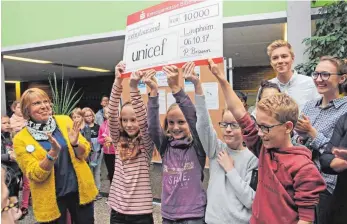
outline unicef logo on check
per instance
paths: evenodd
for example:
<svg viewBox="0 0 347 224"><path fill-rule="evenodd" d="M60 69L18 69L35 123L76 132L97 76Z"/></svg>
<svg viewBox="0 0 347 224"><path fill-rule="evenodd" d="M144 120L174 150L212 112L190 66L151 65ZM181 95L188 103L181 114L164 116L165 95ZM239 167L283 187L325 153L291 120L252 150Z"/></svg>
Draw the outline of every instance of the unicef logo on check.
<svg viewBox="0 0 347 224"><path fill-rule="evenodd" d="M140 18L141 20L145 18L146 16L143 10L140 15Z"/></svg>

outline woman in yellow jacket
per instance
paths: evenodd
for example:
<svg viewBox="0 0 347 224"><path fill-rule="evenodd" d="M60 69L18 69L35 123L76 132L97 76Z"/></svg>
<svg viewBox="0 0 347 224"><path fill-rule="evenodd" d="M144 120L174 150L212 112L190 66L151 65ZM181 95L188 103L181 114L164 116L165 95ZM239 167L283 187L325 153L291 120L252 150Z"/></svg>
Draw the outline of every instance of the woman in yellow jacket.
<svg viewBox="0 0 347 224"><path fill-rule="evenodd" d="M21 99L21 110L23 115L28 121L27 126L16 135L13 141L18 164L24 173L29 179L33 205L34 215L37 221L41 223L65 223L66 219L66 212L68 209L75 224L90 224L94 223L94 212L93 201L98 193L89 167L85 160L90 152L90 145L83 136L79 134L78 123L73 123L71 119L67 116L51 116L52 112L49 97L45 92L37 88L31 88L24 92Z"/></svg>

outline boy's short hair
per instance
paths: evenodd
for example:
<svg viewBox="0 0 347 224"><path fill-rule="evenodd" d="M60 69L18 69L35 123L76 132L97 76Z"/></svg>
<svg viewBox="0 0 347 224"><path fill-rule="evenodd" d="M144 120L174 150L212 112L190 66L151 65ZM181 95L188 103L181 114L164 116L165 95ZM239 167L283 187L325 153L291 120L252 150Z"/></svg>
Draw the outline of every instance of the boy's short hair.
<svg viewBox="0 0 347 224"><path fill-rule="evenodd" d="M267 53L269 57L270 58L271 58L272 52L276 49L282 47L287 47L290 51L291 56L294 57L294 53L292 47L287 41L283 40L277 40L273 41L270 45L268 45L267 49Z"/></svg>
<svg viewBox="0 0 347 224"><path fill-rule="evenodd" d="M104 99L102 98L106 98L105 97L109 99L109 96L105 94L104 93L101 97L100 102Z"/></svg>
<svg viewBox="0 0 347 224"><path fill-rule="evenodd" d="M245 101L243 102L247 102L247 95L244 93L240 91L235 91L236 95L240 98L238 99Z"/></svg>
<svg viewBox="0 0 347 224"><path fill-rule="evenodd" d="M284 123L290 120L293 124L295 126L298 120L299 112L298 105L291 97L286 94L282 93L279 93L272 96L265 98L258 102L257 106L257 110L261 110L273 117L278 121L281 123Z"/></svg>

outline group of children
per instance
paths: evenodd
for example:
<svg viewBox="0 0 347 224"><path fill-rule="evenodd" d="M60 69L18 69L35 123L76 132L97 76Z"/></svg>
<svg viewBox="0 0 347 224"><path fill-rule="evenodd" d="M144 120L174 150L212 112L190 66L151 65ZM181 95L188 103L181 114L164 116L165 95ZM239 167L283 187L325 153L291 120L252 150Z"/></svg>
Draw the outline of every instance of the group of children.
<svg viewBox="0 0 347 224"><path fill-rule="evenodd" d="M119 111L123 81L122 74L125 70L125 64L121 61L116 67L116 75L108 107L104 108L107 118L102 128L108 132L96 131L97 135L88 135L83 126L81 132L91 140L94 149L99 144L104 146L104 154L109 143L114 146L114 170L109 177L111 182L108 203L112 207L110 223L153 223L152 211L152 195L149 170L153 148L157 147L162 159L162 185L161 210L164 224L183 223L193 224L208 223L297 223L302 224L311 223L320 216L324 206L318 206L322 194L326 191L328 182L317 168L319 164L312 156L312 146L303 141L308 139L312 129L320 132L313 128L306 130L304 124L310 114L305 103L301 116L298 102L282 91L278 84L263 80L258 94L256 108L252 113L248 113L243 102L227 81L221 68L209 59L210 73L218 80L226 101L227 107L223 112L220 126L223 139L219 139L211 121L199 77L194 72L194 62L188 62L182 68L182 77L192 82L195 88L195 106L179 84L181 76L178 68L174 65L162 67L176 102L168 108L163 127L160 123L158 87L154 70L132 72L129 82L130 88L130 101L123 103ZM86 127L92 130L100 128L94 123L95 115L88 107L82 110ZM140 79L149 87L150 91L146 108L138 88ZM210 181L206 193L202 186L206 157L209 158ZM322 101L331 101L330 92L325 93L317 84L318 91L322 96ZM333 85L333 77L328 83L335 92L340 80ZM72 119L78 119L79 108L72 113ZM317 70L323 64L332 60L322 58ZM317 72L323 82L328 80L323 73ZM334 128L337 119L328 124ZM322 150L322 145L318 145L316 150ZM312 126L316 127L317 122L313 122ZM344 108L338 114L343 114ZM312 76L316 82L317 77Z"/></svg>
<svg viewBox="0 0 347 224"><path fill-rule="evenodd" d="M125 64L121 61L116 67L116 75L110 99L109 125L112 141L117 143L115 170L108 201L112 209L110 223L153 223L152 212L152 196L149 175L149 167L154 146L158 149L162 158L163 177L162 182L161 211L164 223L251 223L312 223L315 218L315 208L318 203L320 193L326 189L326 185L319 171L311 160L311 152L304 146L293 144L291 136L299 117L299 108L296 102L286 94L280 93L280 89L271 83L263 83L254 118L246 110L241 101L225 78L224 71L209 58L209 67L212 74L217 78L225 97L227 109L223 111L222 120L219 124L224 138L219 140L209 117L200 80L194 73L194 63L190 62L182 66L183 78L194 83L196 104L193 104L188 96L180 86L180 72L176 66L165 66L163 70L167 76L169 86L177 103L170 106L167 112L163 128L159 121L158 86L154 77L155 70L134 72L130 78L130 102L124 103L119 113L118 107L122 91L122 79L121 74L125 69ZM207 195L202 185L206 155L210 160L210 177ZM150 89L147 110L137 87L141 79Z"/></svg>
<svg viewBox="0 0 347 224"><path fill-rule="evenodd" d="M153 223L152 191L150 177L150 165L154 147L158 149L162 159L162 181L161 212L164 224L190 224L269 223L308 224L318 220L324 220L319 223L328 223L327 209L336 184L336 176L331 176L320 173L319 155L326 151L326 144L332 135L332 131L337 121L347 110L347 98L338 98L339 90L346 77L341 75L340 64L331 57L322 57L311 79L307 77L300 78L311 85L313 80L317 87L312 94L305 93L301 96L307 98L319 95L317 99L302 103L301 98L285 86L280 79L262 82L257 98L256 108L252 113L248 113L244 103L225 78L224 70L212 60L208 59L210 75L216 78L224 95L226 106L219 124L223 138L218 138L207 109L203 88L200 79L194 72L195 63L187 62L180 71L174 64L162 67L176 102L168 108L162 127L160 120L158 88L154 70L132 72L129 80L130 100L119 107L124 84L122 74L127 69L122 61L116 66L115 77L109 102L102 110L104 121L97 125L96 116L90 108L76 108L71 115L72 119L81 123L80 132L91 143L92 149L88 159L98 189L100 190L100 165L104 157L111 185L108 200L111 211L110 223ZM15 155L8 146L10 121L8 117L2 117L2 152L2 162L16 171ZM280 73L291 68L290 53L285 54L281 53L277 58L270 54L270 59L275 70ZM183 79L191 81L195 88L195 105L179 84ZM142 80L150 90L146 108L137 84ZM209 167L210 177L207 192L203 188L205 161L209 158ZM332 161L330 154L322 163L323 169L333 172L327 168L327 160ZM294 84L298 76L294 76L286 82Z"/></svg>

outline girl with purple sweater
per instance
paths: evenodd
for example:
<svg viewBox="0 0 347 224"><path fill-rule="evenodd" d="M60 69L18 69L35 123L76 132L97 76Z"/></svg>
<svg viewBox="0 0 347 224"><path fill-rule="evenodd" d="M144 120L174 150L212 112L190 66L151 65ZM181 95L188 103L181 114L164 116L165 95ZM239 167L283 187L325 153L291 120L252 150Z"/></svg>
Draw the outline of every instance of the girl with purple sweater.
<svg viewBox="0 0 347 224"><path fill-rule="evenodd" d="M161 195L162 208L161 212L163 219L163 224L203 224L206 205L206 193L202 186L203 176L203 171L206 159L206 155L197 134L196 127L197 120L195 107L188 96L179 85L179 72L176 66L164 66L163 71L167 74L168 83L176 100L176 104L171 105L168 109L164 123L164 131L160 124L158 96L158 86L153 78L154 74L145 76L143 81L148 85L151 90L148 102L148 125L150 136L160 152L162 159L163 174L162 185L162 197Z"/></svg>

